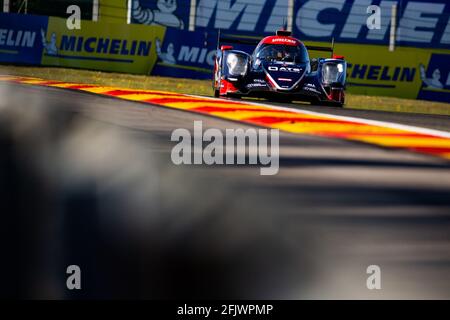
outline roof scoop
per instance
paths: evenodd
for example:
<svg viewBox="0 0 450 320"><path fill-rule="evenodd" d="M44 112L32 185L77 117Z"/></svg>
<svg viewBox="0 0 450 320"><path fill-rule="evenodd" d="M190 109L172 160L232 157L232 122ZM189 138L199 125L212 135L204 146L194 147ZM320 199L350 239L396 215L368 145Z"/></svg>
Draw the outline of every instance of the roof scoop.
<svg viewBox="0 0 450 320"><path fill-rule="evenodd" d="M290 36L293 34L291 33L293 32L289 31L283 29L279 29L281 30L277 30L276 35L279 36Z"/></svg>

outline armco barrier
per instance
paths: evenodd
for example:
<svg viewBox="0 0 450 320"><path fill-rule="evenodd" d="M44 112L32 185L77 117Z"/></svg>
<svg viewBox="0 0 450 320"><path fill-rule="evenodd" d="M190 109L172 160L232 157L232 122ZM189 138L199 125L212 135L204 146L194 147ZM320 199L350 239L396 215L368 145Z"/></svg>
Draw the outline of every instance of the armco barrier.
<svg viewBox="0 0 450 320"><path fill-rule="evenodd" d="M138 24L126 24L83 21L81 30L67 30L65 19L60 18L10 14L0 14L0 62L80 68L130 73L205 79L211 79L217 35L215 31L197 31L193 32L161 26L150 26ZM450 102L450 50L425 48L399 47L393 52L389 52L386 45L343 43L336 43L336 54L345 56L349 64L348 92L372 95L380 95ZM242 50L251 51L250 47L241 47ZM307 44L317 43L306 41Z"/></svg>

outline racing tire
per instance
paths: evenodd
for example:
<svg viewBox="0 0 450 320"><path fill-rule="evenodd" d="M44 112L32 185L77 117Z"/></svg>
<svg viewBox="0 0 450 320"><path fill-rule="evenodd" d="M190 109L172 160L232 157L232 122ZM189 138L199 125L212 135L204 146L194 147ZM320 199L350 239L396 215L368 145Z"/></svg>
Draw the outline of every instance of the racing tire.
<svg viewBox="0 0 450 320"><path fill-rule="evenodd" d="M242 95L238 94L228 94L227 97L232 98L238 100L242 100Z"/></svg>
<svg viewBox="0 0 450 320"><path fill-rule="evenodd" d="M344 104L339 102L324 102L320 105L326 106L340 108L342 108Z"/></svg>
<svg viewBox="0 0 450 320"><path fill-rule="evenodd" d="M334 107L339 108L343 108L344 104L345 103L337 102L331 102L327 101L313 100L315 101L311 101L311 105L322 106Z"/></svg>
<svg viewBox="0 0 450 320"><path fill-rule="evenodd" d="M328 102L323 105L326 106L338 108L343 108L343 106L344 104L337 102Z"/></svg>

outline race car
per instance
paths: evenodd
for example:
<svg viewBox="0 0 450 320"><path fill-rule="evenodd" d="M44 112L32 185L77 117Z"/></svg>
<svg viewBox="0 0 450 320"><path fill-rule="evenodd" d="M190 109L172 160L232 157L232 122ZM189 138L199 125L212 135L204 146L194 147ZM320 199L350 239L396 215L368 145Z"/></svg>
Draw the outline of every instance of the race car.
<svg viewBox="0 0 450 320"><path fill-rule="evenodd" d="M329 47L307 47L299 40L291 36L291 32L280 30L273 36L268 36L258 42L246 39L228 38L219 35L218 46L215 61L213 80L214 93L216 97L258 97L281 101L291 101L295 100L308 101L315 104L342 106L345 102L345 88L347 64L343 57L334 55L334 43ZM234 49L229 45L223 45L223 43L235 43L243 45L257 45L251 55L243 51ZM320 58L310 60L308 50L331 52L331 58Z"/></svg>

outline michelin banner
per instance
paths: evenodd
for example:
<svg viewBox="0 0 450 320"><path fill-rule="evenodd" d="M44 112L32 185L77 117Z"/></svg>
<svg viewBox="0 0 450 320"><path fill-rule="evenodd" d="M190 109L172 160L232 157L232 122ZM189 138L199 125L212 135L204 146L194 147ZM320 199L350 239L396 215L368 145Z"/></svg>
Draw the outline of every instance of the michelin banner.
<svg viewBox="0 0 450 320"><path fill-rule="evenodd" d="M48 17L15 15L11 14L0 14L0 62L7 63L17 63L37 65L41 63L42 47L40 43L40 32L47 29L48 21Z"/></svg>
<svg viewBox="0 0 450 320"><path fill-rule="evenodd" d="M51 17L43 17L27 15L5 14L0 14L0 62L79 68L141 74L150 74L157 59L155 44L155 39L164 39L166 28L157 26L151 27L139 25L107 24L88 21L82 21L82 27L78 30L69 30L66 25L66 19Z"/></svg>
<svg viewBox="0 0 450 320"><path fill-rule="evenodd" d="M399 47L393 52L389 52L385 46L368 45L364 46L352 44L337 44L335 53L345 56L348 61L348 91L352 93L371 95L389 96L439 101L450 102L450 50L432 50L403 47Z"/></svg>
<svg viewBox="0 0 450 320"><path fill-rule="evenodd" d="M287 24L286 20L289 15L293 33L299 38L305 41L329 41L332 37L339 43L378 44L388 45L389 41L392 6L397 4L397 45L403 46L437 48L450 49L450 2L445 0L293 0L293 9L289 7L290 0L196 0L194 25L195 31L210 32L220 30L232 34L262 36L271 34L277 29ZM190 21L191 0L131 0L131 22L136 24L155 25L164 26L181 30L186 30ZM379 8L379 15L381 22L380 28L367 29L368 8L374 5Z"/></svg>
<svg viewBox="0 0 450 320"><path fill-rule="evenodd" d="M42 60L43 65L103 70L119 72L150 74L156 61L155 44L155 38L164 39L165 27L150 27L136 25L104 24L88 21L83 21L81 30L67 30L65 19L50 17L47 30L41 30L41 37L43 49Z"/></svg>

